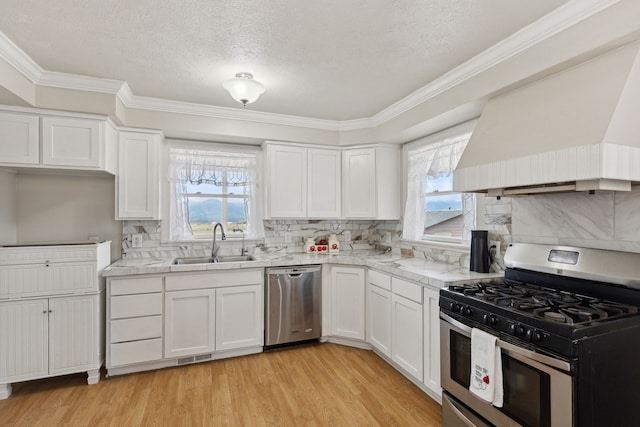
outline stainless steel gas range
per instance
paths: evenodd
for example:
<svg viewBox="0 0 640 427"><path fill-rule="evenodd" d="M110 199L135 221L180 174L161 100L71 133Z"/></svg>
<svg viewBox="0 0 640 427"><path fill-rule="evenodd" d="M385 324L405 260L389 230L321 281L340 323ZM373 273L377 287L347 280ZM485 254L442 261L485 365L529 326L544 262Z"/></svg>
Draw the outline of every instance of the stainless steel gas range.
<svg viewBox="0 0 640 427"><path fill-rule="evenodd" d="M440 293L441 341L441 376L443 391L443 426L452 426L615 426L638 425L640 414L640 254L570 247L527 244L511 244L505 255L506 272L504 280L487 283L471 283L442 289ZM495 336L501 353L504 400L503 406L498 408L469 392L471 372L471 332L474 327Z"/></svg>

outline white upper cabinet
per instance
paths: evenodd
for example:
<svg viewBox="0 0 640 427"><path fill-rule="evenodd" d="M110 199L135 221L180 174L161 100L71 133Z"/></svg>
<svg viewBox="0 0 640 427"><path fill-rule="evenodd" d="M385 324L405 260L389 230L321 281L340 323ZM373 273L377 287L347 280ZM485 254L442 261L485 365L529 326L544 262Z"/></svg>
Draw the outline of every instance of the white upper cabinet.
<svg viewBox="0 0 640 427"><path fill-rule="evenodd" d="M160 219L160 155L162 136L157 133L130 132L119 132L118 149L118 169L116 189L117 193L116 198L116 219Z"/></svg>
<svg viewBox="0 0 640 427"><path fill-rule="evenodd" d="M395 219L400 219L400 147L375 146L377 147L346 149L343 153L342 178L343 217L348 218Z"/></svg>
<svg viewBox="0 0 640 427"><path fill-rule="evenodd" d="M294 145L288 145L267 143L266 150L267 217L274 218L339 218L341 214L341 151L333 149L310 149Z"/></svg>
<svg viewBox="0 0 640 427"><path fill-rule="evenodd" d="M32 115L0 112L0 163L35 165L39 164L39 120L38 116Z"/></svg>
<svg viewBox="0 0 640 427"><path fill-rule="evenodd" d="M308 149L308 178L307 217L314 218L340 218L341 214L341 152L333 149Z"/></svg>
<svg viewBox="0 0 640 427"><path fill-rule="evenodd" d="M76 117L49 115L39 115L37 110L32 113L14 112L0 112L0 164L10 166L34 167L45 169L88 170L116 173L115 152L115 130L105 118Z"/></svg>
<svg viewBox="0 0 640 427"><path fill-rule="evenodd" d="M93 168L99 168L104 156L101 156L101 150L104 143L104 122L69 118L53 117L42 117L42 165L63 166L75 166Z"/></svg>
<svg viewBox="0 0 640 427"><path fill-rule="evenodd" d="M305 218L307 211L307 149L301 147L284 145L274 145L268 144L266 148L267 217L278 218Z"/></svg>

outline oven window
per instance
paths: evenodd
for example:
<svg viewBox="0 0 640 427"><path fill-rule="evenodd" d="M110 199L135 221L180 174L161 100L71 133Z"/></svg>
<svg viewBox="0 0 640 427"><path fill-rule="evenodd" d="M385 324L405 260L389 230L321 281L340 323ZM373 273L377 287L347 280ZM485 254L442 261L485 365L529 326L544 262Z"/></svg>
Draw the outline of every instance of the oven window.
<svg viewBox="0 0 640 427"><path fill-rule="evenodd" d="M524 425L546 427L550 426L550 379L549 375L510 357L503 355L504 402L503 411Z"/></svg>
<svg viewBox="0 0 640 427"><path fill-rule="evenodd" d="M471 342L470 338L451 330L450 336L451 372L451 378L465 388L468 389L470 385L471 367Z"/></svg>

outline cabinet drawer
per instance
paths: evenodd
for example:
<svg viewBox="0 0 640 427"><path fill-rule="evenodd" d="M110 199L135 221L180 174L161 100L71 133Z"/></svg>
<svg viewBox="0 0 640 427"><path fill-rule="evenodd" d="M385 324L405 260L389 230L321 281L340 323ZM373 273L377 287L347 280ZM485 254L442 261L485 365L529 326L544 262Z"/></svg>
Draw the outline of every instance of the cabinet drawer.
<svg viewBox="0 0 640 427"><path fill-rule="evenodd" d="M160 338L147 340L110 344L110 355L109 366L118 366L162 359L162 339Z"/></svg>
<svg viewBox="0 0 640 427"><path fill-rule="evenodd" d="M148 316L153 315L162 315L162 293L154 293L152 294L130 295L112 297L110 301L110 311L111 319Z"/></svg>
<svg viewBox="0 0 640 427"><path fill-rule="evenodd" d="M60 262L95 261L97 250L95 245L79 245L77 246L46 246L10 247L0 248L0 265L33 264L44 264Z"/></svg>
<svg viewBox="0 0 640 427"><path fill-rule="evenodd" d="M181 274L171 274L166 276L165 281L165 290L170 291L196 289L201 289L232 286L263 284L263 269L252 269L250 270L242 270Z"/></svg>
<svg viewBox="0 0 640 427"><path fill-rule="evenodd" d="M377 272L378 271L369 270L368 275L368 282L379 287L387 290L391 290L391 276Z"/></svg>
<svg viewBox="0 0 640 427"><path fill-rule="evenodd" d="M49 295L75 292L98 291L98 285L96 262L79 262L77 263L55 263L38 265L34 264L26 264L6 266L0 266L0 299L15 296L28 296Z"/></svg>
<svg viewBox="0 0 640 427"><path fill-rule="evenodd" d="M162 337L162 315L145 317L115 320L112 320L110 326L110 342L114 343Z"/></svg>
<svg viewBox="0 0 640 427"><path fill-rule="evenodd" d="M110 279L109 282L110 293L112 296L119 295L141 294L146 293L162 292L162 277L156 277L126 278L128 279Z"/></svg>
<svg viewBox="0 0 640 427"><path fill-rule="evenodd" d="M392 287L393 293L404 297L419 303L422 304L422 286L411 283L394 277L392 280Z"/></svg>

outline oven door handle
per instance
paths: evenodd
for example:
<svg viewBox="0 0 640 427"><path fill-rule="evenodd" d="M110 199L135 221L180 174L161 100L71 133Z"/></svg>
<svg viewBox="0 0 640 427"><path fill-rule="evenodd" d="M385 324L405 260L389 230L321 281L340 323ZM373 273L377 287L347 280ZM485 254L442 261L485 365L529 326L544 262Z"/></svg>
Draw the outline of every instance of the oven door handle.
<svg viewBox="0 0 640 427"><path fill-rule="evenodd" d="M497 344L499 347L507 351L538 362L567 372L571 371L570 363L563 360L558 359L528 350L498 339ZM440 319L449 323L465 333L469 338L471 335L472 328L444 313L440 312Z"/></svg>

